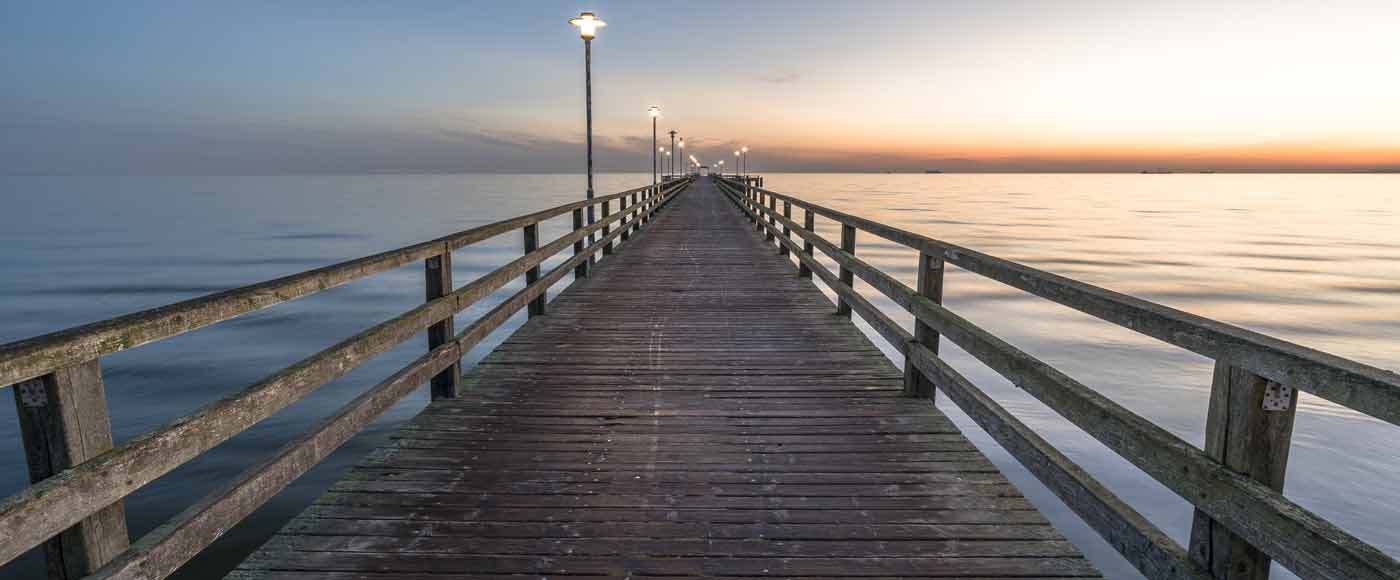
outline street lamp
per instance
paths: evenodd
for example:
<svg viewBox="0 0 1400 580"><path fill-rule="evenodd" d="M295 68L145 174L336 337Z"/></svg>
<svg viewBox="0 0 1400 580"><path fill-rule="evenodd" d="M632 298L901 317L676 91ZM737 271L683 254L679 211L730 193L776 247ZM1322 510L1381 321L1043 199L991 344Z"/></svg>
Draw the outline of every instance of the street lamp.
<svg viewBox="0 0 1400 580"><path fill-rule="evenodd" d="M741 151L735 149L734 154L736 158L735 174L736 178L740 175L741 161Z"/></svg>
<svg viewBox="0 0 1400 580"><path fill-rule="evenodd" d="M743 154L743 171L745 175L748 175L749 171L748 157L747 154L749 150L747 146L740 147Z"/></svg>
<svg viewBox="0 0 1400 580"><path fill-rule="evenodd" d="M607 25L591 12L581 12L578 16L569 20L570 24L578 28L585 47L585 76L586 110L587 186L586 197L589 201L594 198L593 175L592 140L591 89L591 42L596 36L597 30ZM587 209L587 222L591 227L595 222L595 207L590 204ZM594 242L594 236L591 232L587 240L590 247ZM593 258L590 254L590 264Z"/></svg>
<svg viewBox="0 0 1400 580"><path fill-rule="evenodd" d="M671 146L670 151L674 151L675 149L677 131L673 129L668 132L671 138ZM674 175L674 163L669 152L667 154L669 173Z"/></svg>
<svg viewBox="0 0 1400 580"><path fill-rule="evenodd" d="M677 146L681 149L676 153L679 155L684 154L684 149L685 145L683 137L678 140ZM684 165L685 161L682 159L677 159L682 165L682 170L684 170Z"/></svg>
<svg viewBox="0 0 1400 580"><path fill-rule="evenodd" d="M657 119L661 113L661 109L657 106L651 106L648 111L649 114L652 120L653 128L653 148L657 148ZM657 185L657 153L653 152L653 162L652 166L653 172L653 185Z"/></svg>

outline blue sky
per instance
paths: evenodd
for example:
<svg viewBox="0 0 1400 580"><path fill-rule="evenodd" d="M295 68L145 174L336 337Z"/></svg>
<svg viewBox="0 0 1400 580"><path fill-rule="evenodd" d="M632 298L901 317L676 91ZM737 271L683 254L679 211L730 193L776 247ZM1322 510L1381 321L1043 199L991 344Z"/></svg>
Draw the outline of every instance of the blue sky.
<svg viewBox="0 0 1400 580"><path fill-rule="evenodd" d="M1400 83L1383 74L1400 45L1385 25L1400 18L1396 4L1381 0L1178 3L995 0L986 2L611 2L0 2L0 128L0 173L312 173L496 171L578 171L582 136L582 45L565 20L582 9L594 10L609 23L595 43L595 131L601 169L646 171L650 139L645 109L655 103L665 110L662 129L678 128L707 162L745 143L773 169L919 169L929 165L974 169L1123 169L1145 164L1400 164L1400 114Z"/></svg>

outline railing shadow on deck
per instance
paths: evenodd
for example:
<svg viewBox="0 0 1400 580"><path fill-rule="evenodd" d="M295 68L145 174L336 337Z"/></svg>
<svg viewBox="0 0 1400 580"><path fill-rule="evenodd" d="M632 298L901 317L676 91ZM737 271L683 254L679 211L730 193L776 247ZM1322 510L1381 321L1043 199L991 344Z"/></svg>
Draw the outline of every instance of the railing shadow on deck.
<svg viewBox="0 0 1400 580"><path fill-rule="evenodd" d="M610 255L617 239L628 240L688 185L691 179L677 179L520 216L359 259L0 346L0 385L13 385L32 485L0 502L0 566L42 544L50 578L165 578L420 385L430 381L434 399L458 395L460 357L523 308L533 317L545 313L548 289L572 270L576 280L585 277L598 254ZM425 267L426 303L308 357L240 391L113 448L99 361L103 356L157 341L421 260ZM135 542L129 541L121 499L425 329L430 351L399 370L235 478ZM523 256L461 287L453 287L451 251L516 230L523 232ZM527 285L461 331L454 334L453 316L523 275ZM540 222L572 213L573 231L541 246L537 237ZM573 256L543 275L540 264L572 245ZM586 226L582 215L601 205L601 220Z"/></svg>
<svg viewBox="0 0 1400 580"><path fill-rule="evenodd" d="M1291 501L1281 493L1297 401L1294 390L1305 391L1385 421L1400 425L1400 375L1223 323L1077 281L765 189L752 177L720 178L721 189L783 254L798 258L798 276L809 278L815 273L837 296L837 315L856 313L905 357L906 395L933 398L937 389L950 399L1148 578L1264 580L1272 558L1306 579L1400 579L1400 562ZM1034 357L942 307L943 267L950 264L1216 360L1203 451ZM1189 549L1177 543L937 356L940 336L951 341L1195 506ZM911 288L855 256L858 230L919 251L916 288ZM915 317L915 332L909 333L853 289L857 276ZM838 222L842 232L839 246L815 233L817 215ZM814 257L815 247L840 266L834 274ZM804 211L802 224L792 220L793 205Z"/></svg>

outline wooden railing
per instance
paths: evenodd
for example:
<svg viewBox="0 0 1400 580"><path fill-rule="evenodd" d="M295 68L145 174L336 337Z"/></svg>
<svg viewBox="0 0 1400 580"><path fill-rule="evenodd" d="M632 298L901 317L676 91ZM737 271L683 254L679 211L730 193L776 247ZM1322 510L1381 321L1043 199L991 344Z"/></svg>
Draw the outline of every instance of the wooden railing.
<svg viewBox="0 0 1400 580"><path fill-rule="evenodd" d="M1305 579L1400 579L1400 562L1287 499L1281 492L1299 389L1394 424L1400 423L1400 375L1247 330L1090 285L741 182L721 179L722 191L785 253L799 258L798 276L821 278L837 296L837 313L849 317L853 310L905 357L906 395L933 398L935 385L1148 578L1267 579L1271 557ZM944 264L951 264L1217 361L1206 425L1206 449L1200 449L941 306ZM1182 547L938 357L939 337L951 341L1192 504L1196 509L1188 549ZM868 233L918 251L917 288L912 288L856 257L857 232ZM852 288L857 276L916 317L915 332L906 331ZM836 221L842 231L839 247L814 232L816 215ZM840 266L834 274L814 257L815 247ZM804 211L802 224L791 219L793 205Z"/></svg>
<svg viewBox="0 0 1400 580"><path fill-rule="evenodd" d="M627 239L690 182L676 180L552 208L475 228L414 245L281 278L0 346L0 386L13 383L32 486L0 502L0 565L43 544L50 578L164 578L421 384L430 382L434 399L458 395L460 357L524 307L532 318L545 313L548 289L571 271L584 278L597 253L610 254L617 238ZM113 447L99 358L421 260L425 263L426 303L306 358L200 410ZM430 351L368 390L264 460L130 545L121 499L426 328ZM523 233L524 256L460 287L452 285L451 251L518 229ZM453 316L523 275L527 285L459 333L454 333ZM551 242L539 246L538 227L542 221L572 213L573 231ZM543 275L540 264L572 244L573 256ZM601 221L585 226L583 210L601 204Z"/></svg>

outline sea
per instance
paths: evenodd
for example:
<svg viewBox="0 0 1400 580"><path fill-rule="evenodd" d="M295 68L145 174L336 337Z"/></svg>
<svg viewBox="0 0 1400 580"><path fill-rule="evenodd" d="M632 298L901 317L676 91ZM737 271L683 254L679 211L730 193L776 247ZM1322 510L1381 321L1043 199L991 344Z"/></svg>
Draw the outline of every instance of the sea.
<svg viewBox="0 0 1400 580"><path fill-rule="evenodd" d="M1389 370L1400 370L1400 174L764 174L768 189ZM583 198L583 175L432 175L0 177L0 344L367 255ZM102 358L114 438L122 442L192 412L286 366L423 302L423 268L413 264L160 342ZM1201 445L1212 371L1211 360L950 266L945 277L945 306L1193 444ZM1284 492L1289 498L1393 556L1400 556L1400 452L1397 427L1305 393L1300 400ZM426 335L417 336L126 498L125 507L133 540L150 531L426 350ZM1192 520L1191 505L947 341L941 351L948 362L1170 535L1185 543ZM176 578L218 578L257 547L428 401L421 388L185 566ZM936 403L1109 578L1140 577L1121 557L945 397ZM512 233L455 252L452 273L460 285L520 256L522 240ZM29 483L13 404L0 404L0 497L16 493ZM858 237L857 255L912 285L918 259L913 251L866 234ZM650 183L651 174L601 174L595 186L600 195ZM0 580L41 575L42 559L33 552L0 568ZM457 316L459 329L521 287L519 280ZM909 329L913 319L876 290L858 282L860 292ZM472 365L524 321L521 314L463 358ZM570 228L568 215L542 225L542 242ZM839 227L818 217L818 232L838 241ZM897 364L900 356L858 322ZM1293 577L1276 565L1274 578Z"/></svg>

